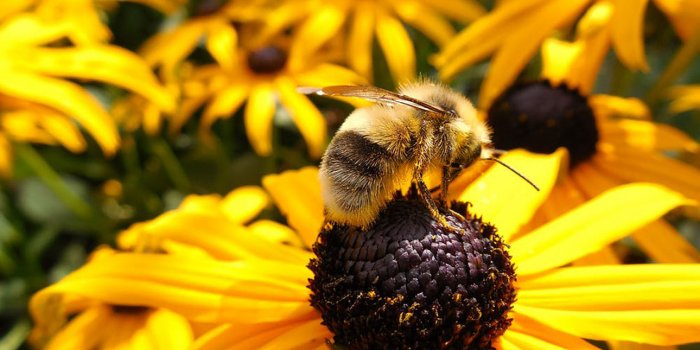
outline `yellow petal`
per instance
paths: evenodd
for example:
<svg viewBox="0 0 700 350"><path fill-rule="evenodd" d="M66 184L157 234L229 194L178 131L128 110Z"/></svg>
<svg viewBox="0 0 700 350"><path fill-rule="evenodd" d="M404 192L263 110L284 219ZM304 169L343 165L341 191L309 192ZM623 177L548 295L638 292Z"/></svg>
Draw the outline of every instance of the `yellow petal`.
<svg viewBox="0 0 700 350"><path fill-rule="evenodd" d="M521 349L549 349L554 350L577 349L598 349L581 339L566 333L555 330L529 318L526 316L518 314L514 314L514 319L511 326L502 337L505 340Z"/></svg>
<svg viewBox="0 0 700 350"><path fill-rule="evenodd" d="M271 86L264 84L258 84L251 90L249 99L245 108L245 126L247 135L253 148L259 155L266 156L272 152L272 131L273 117L276 109L275 100L275 94Z"/></svg>
<svg viewBox="0 0 700 350"><path fill-rule="evenodd" d="M478 47L481 45L489 45L493 48L487 52L489 53L499 46L506 37L501 35L496 41L494 37L501 33L506 32L510 33L509 24L515 23L519 25L527 18L526 15L534 9L538 7L548 0L529 0L527 1L511 1L505 2L499 6L493 11L477 20L461 32L446 46L441 51L434 59L435 65L440 68L464 54L468 50L472 50L483 51ZM482 40L485 38L489 38L489 40ZM452 10L442 12L452 12Z"/></svg>
<svg viewBox="0 0 700 350"><path fill-rule="evenodd" d="M177 27L171 31L162 32L157 34L144 43L140 51L142 56L147 63L152 66L162 65L165 71L164 76L174 76L172 72L176 68L177 64L183 61L194 49L198 44L201 37L206 30L206 21L202 19L188 21Z"/></svg>
<svg viewBox="0 0 700 350"><path fill-rule="evenodd" d="M296 84L290 79L285 77L281 77L276 80L276 85L280 93L281 102L288 110L292 119L302 135L307 144L310 156L316 159L320 159L327 142L327 126L324 118L316 107L307 98L296 91Z"/></svg>
<svg viewBox="0 0 700 350"><path fill-rule="evenodd" d="M237 43L238 39L236 31L232 26L232 25L224 21L213 21L207 28L207 32L206 47L216 61L225 69L231 69L235 63Z"/></svg>
<svg viewBox="0 0 700 350"><path fill-rule="evenodd" d="M461 22L468 22L476 20L486 14L486 10L484 8L478 1L468 0L432 0L426 4L434 8L446 16Z"/></svg>
<svg viewBox="0 0 700 350"><path fill-rule="evenodd" d="M610 119L613 117L620 117L633 118L645 120L651 119L651 114L647 106L640 100L636 98L627 98L609 95L599 95L594 95L589 98L589 103L592 108L597 119Z"/></svg>
<svg viewBox="0 0 700 350"><path fill-rule="evenodd" d="M538 192L525 182L506 168L496 164L467 188L458 198L462 201L467 201L473 204L472 212L478 215L482 215L484 220L493 224L497 227L499 234L506 240L524 224L529 221L533 214L546 198L559 176L562 159L565 155L565 151L561 150L549 155L540 155L521 150L507 152L500 160L518 170L539 186L541 190Z"/></svg>
<svg viewBox="0 0 700 350"><path fill-rule="evenodd" d="M700 262L700 254L694 246L690 243L672 226L663 220L658 220L637 230L632 236L634 240L640 247L650 258L659 263L696 263Z"/></svg>
<svg viewBox="0 0 700 350"><path fill-rule="evenodd" d="M0 177L8 178L12 175L13 156L10 142L8 140L4 134L0 132Z"/></svg>
<svg viewBox="0 0 700 350"><path fill-rule="evenodd" d="M317 87L321 86L362 84L366 84L367 80L360 76L356 73L349 69L338 65L322 63L302 72L294 77L302 86L313 86Z"/></svg>
<svg viewBox="0 0 700 350"><path fill-rule="evenodd" d="M532 57L541 43L550 33L553 29L566 25L574 19L589 2L589 0L574 0L565 2L552 1L540 7L528 17L527 22L515 32L509 36L495 55L490 65L488 74L482 86L479 98L479 106L486 107L499 95L503 92L508 85L513 82L517 75Z"/></svg>
<svg viewBox="0 0 700 350"><path fill-rule="evenodd" d="M159 349L186 350L191 348L194 338L192 329L186 319L180 315L166 309L157 309L152 311L147 320L145 327L146 335L149 341L150 349Z"/></svg>
<svg viewBox="0 0 700 350"><path fill-rule="evenodd" d="M91 349L101 345L100 342L107 334L107 326L111 326L115 325L112 318L112 312L108 306L96 306L90 308L76 317L75 319L71 320L69 324L53 337L49 343L43 348L49 350Z"/></svg>
<svg viewBox="0 0 700 350"><path fill-rule="evenodd" d="M52 23L41 18L35 14L26 13L18 15L0 25L0 39L8 48L12 45L25 45L27 46L40 45L55 41L65 37L70 29L65 22Z"/></svg>
<svg viewBox="0 0 700 350"><path fill-rule="evenodd" d="M316 8L310 18L304 21L295 36L290 50L289 61L289 66L293 69L304 66L305 62L309 61L322 45L335 36L341 28L345 20L347 9L339 3L328 2Z"/></svg>
<svg viewBox="0 0 700 350"><path fill-rule="evenodd" d="M445 45L455 34L451 23L428 6L430 5L415 1L413 2L403 2L395 5L394 9L399 15L403 21L417 29L424 34L434 42L440 46Z"/></svg>
<svg viewBox="0 0 700 350"><path fill-rule="evenodd" d="M281 324L274 323L238 324L233 324L229 323L218 326L198 337L192 347L193 350L217 350L229 348L233 344L238 344L242 341L250 337L251 334L260 334L285 325L283 321Z"/></svg>
<svg viewBox="0 0 700 350"><path fill-rule="evenodd" d="M584 338L600 340L623 340L660 345L670 345L697 342L700 326L700 310L695 309L679 310L642 310L620 311L582 311L556 310L516 305L514 309L556 329Z"/></svg>
<svg viewBox="0 0 700 350"><path fill-rule="evenodd" d="M376 33L379 44L384 54L392 76L396 82L401 83L415 80L415 51L412 41L405 30L402 23L385 11L378 10L376 19L377 23L376 28Z"/></svg>
<svg viewBox="0 0 700 350"><path fill-rule="evenodd" d="M254 222L247 226L251 234L255 234L264 239L266 239L278 244L288 245L302 249L306 246L297 233L289 227L274 221L268 220L260 220L255 222ZM308 257L305 253L303 257Z"/></svg>
<svg viewBox="0 0 700 350"><path fill-rule="evenodd" d="M326 341L332 339L332 334L324 324L323 326L321 318L317 318L296 325L292 328L284 332L280 332L258 349L272 350L281 349L312 349L321 345L326 345Z"/></svg>
<svg viewBox="0 0 700 350"><path fill-rule="evenodd" d="M372 59L373 31L375 24L375 8L371 3L363 2L357 2L350 26L347 48L347 54L349 66L366 78L371 79L372 75Z"/></svg>
<svg viewBox="0 0 700 350"><path fill-rule="evenodd" d="M315 312L308 303L307 279L311 277L309 271L302 265L264 261L223 263L208 259L192 259L182 256L155 254L137 254L121 253L95 260L56 283L35 294L30 303L30 308L35 316L51 297L57 294L76 295L112 304L157 307L167 308L197 322L273 322L281 320L306 319ZM149 268L133 268L145 265Z"/></svg>
<svg viewBox="0 0 700 350"><path fill-rule="evenodd" d="M115 46L99 45L91 45L71 48L37 48L27 53L32 56L27 58L27 69L50 75L95 80L113 84L133 91L147 98L155 103L165 111L173 111L175 107L175 102L172 96L160 85L150 69L142 59L129 51Z"/></svg>
<svg viewBox="0 0 700 350"><path fill-rule="evenodd" d="M616 146L608 150L603 150L594 156L593 160L598 168L606 172L626 181L645 181L658 183L676 191L680 192L692 199L700 199L700 183L694 180L700 178L700 170L683 162L650 152L641 151L630 148Z"/></svg>
<svg viewBox="0 0 700 350"><path fill-rule="evenodd" d="M700 85L688 85L684 86L671 87L670 91L670 95L673 99L669 108L673 113L679 113L693 109L700 109Z"/></svg>
<svg viewBox="0 0 700 350"><path fill-rule="evenodd" d="M542 44L542 54L543 66L541 76L546 79L550 80L553 84L557 85L564 81L572 69L573 65L583 49L583 44L580 42L570 42L564 41L554 38L547 38Z"/></svg>
<svg viewBox="0 0 700 350"><path fill-rule="evenodd" d="M233 223L243 224L255 218L268 204L269 200L265 191L261 188L257 186L242 186L228 193L221 203L221 209Z"/></svg>
<svg viewBox="0 0 700 350"><path fill-rule="evenodd" d="M71 151L75 153L84 151L86 147L86 143L79 130L74 123L64 116L51 113L38 116L39 117L38 121L43 129L50 134L62 145Z"/></svg>
<svg viewBox="0 0 700 350"><path fill-rule="evenodd" d="M92 96L75 84L60 80L16 72L5 71L4 75L5 79L0 80L0 91L11 96L49 106L77 120L95 139L106 154L111 155L116 151L119 143L119 138L114 121L99 105Z"/></svg>
<svg viewBox="0 0 700 350"><path fill-rule="evenodd" d="M287 219L290 226L297 230L308 248L314 243L324 221L323 204L318 177L318 167L307 167L296 171L287 171L277 175L268 175L263 178L263 185Z"/></svg>
<svg viewBox="0 0 700 350"><path fill-rule="evenodd" d="M512 243L510 252L518 268L519 275L528 275L566 264L577 258L596 251L602 247L623 237L658 218L673 208L690 203L682 195L655 184L638 183L620 186L593 199Z"/></svg>
<svg viewBox="0 0 700 350"><path fill-rule="evenodd" d="M623 143L635 148L652 152L657 151L670 150L696 152L700 149L700 145L685 133L667 124L654 123L649 121L625 119L611 120L611 121L602 125L599 129L601 135L601 139L613 143Z"/></svg>
<svg viewBox="0 0 700 350"><path fill-rule="evenodd" d="M215 121L219 118L227 117L233 115L243 103L248 96L249 92L249 86L247 83L247 79L243 78L238 81L231 84L222 90L217 92L204 111L201 118L201 126L203 130L208 131Z"/></svg>
<svg viewBox="0 0 700 350"><path fill-rule="evenodd" d="M665 281L697 281L700 276L698 270L698 265L690 264L665 265L661 264L638 264L632 265L589 266L581 267L570 267L554 269L538 275L527 276L517 282L522 290L556 289L570 287L583 287L628 284L632 285L642 283Z"/></svg>
<svg viewBox="0 0 700 350"><path fill-rule="evenodd" d="M628 67L634 69L639 69L645 71L649 70L644 53L644 35L643 31L644 13L648 0L614 0L615 9L611 21L611 28L613 45L620 60Z"/></svg>

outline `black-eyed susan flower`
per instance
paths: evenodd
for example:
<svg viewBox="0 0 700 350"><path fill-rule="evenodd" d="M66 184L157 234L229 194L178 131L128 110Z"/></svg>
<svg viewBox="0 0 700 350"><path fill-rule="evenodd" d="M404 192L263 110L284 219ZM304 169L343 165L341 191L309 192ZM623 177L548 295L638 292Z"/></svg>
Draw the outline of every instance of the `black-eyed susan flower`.
<svg viewBox="0 0 700 350"><path fill-rule="evenodd" d="M296 88L300 86L320 86L362 83L363 79L348 69L325 61L322 55L301 62L295 55L295 51L289 52L283 36L258 47L240 47L232 46L225 48L232 64L212 64L194 68L190 77L183 84L183 102L180 110L172 119L171 127L176 130L200 107L206 104L201 117L201 128L206 133L217 119L232 116L245 102L244 117L246 132L253 148L259 155L269 155L272 151L272 126L278 103L283 106L307 143L309 154L314 157L319 158L327 142L327 129L325 119L307 97L297 92Z"/></svg>
<svg viewBox="0 0 700 350"><path fill-rule="evenodd" d="M284 253L284 249L273 250L277 244L301 245L298 236L286 226L266 220L258 220L246 226L268 203L268 197L261 188L251 186L238 188L224 197L213 195L187 197L177 209L151 221L134 225L118 237L119 252L106 248L98 249L85 266L64 279L36 295L36 303L32 304L36 325L31 338L34 345L50 349L189 349L197 329L181 314L167 308L149 307L142 303L139 296L124 296L123 292L136 291L135 286L128 283L104 284L100 271L104 268L110 269L109 264L103 265L104 260L126 255L145 259L132 267L136 269L150 269L148 260L158 260L161 255L171 255L198 265L197 260L229 260L252 259L258 254L264 256L277 252ZM142 291L150 290L155 301L161 291L153 285L142 285ZM285 254L290 257L301 256L308 260L308 253L289 248L292 254ZM198 229L189 226L199 221ZM204 235L197 234L195 230L203 230Z"/></svg>
<svg viewBox="0 0 700 350"><path fill-rule="evenodd" d="M485 108L513 82L519 73L536 53L543 41L552 35L553 30L565 27L580 18L576 31L577 39L586 41L586 49L591 51L591 59L586 65L596 68L612 45L619 59L629 68L648 70L644 49L643 22L647 1L600 1L582 0L562 2L533 0L534 1L501 2L491 13L481 18L457 35L434 59L434 64L439 68L442 79L451 79L463 69L488 56L494 55L489 67L489 72L482 86L479 105ZM683 2L662 0L654 0L654 4L666 14L679 35L684 39L689 37L697 27L700 2L692 0Z"/></svg>
<svg viewBox="0 0 700 350"><path fill-rule="evenodd" d="M38 141L44 143L59 142L73 151L79 151L85 148L84 141L70 121L75 121L94 138L105 154L113 154L118 147L119 137L114 121L99 102L85 89L67 79L79 79L101 82L121 87L146 97L166 110L174 110L174 101L167 95L145 63L135 54L115 46L102 44L68 46L65 41L77 28L67 20L51 22L46 20L38 13L22 12L0 21L0 71L5 78L0 83L0 96L11 103L3 104L2 110L3 159L9 159L9 140ZM7 173L9 161L5 161L3 172Z"/></svg>
<svg viewBox="0 0 700 350"><path fill-rule="evenodd" d="M596 74L580 75L588 57L581 52L579 42L570 43L549 38L543 46L543 81L516 84L495 100L486 113L487 122L492 127L494 147L501 149L524 148L534 152L547 153L564 146L569 152L569 172L544 203L532 225L537 226L537 222L546 222L609 189L625 182L644 181L659 183L696 200L700 198L700 188L694 179L700 177L700 169L663 155L663 151L696 152L700 149L695 141L673 127L652 122L647 107L638 99L599 94L589 95L580 91L590 89ZM695 249L681 237L675 229L665 221L656 221L640 229L633 237L644 251L653 259L663 262L697 262L700 257ZM532 168L525 161L520 170L526 173Z"/></svg>
<svg viewBox="0 0 700 350"><path fill-rule="evenodd" d="M310 9L309 17L302 25L300 31L300 39L291 51L301 51L298 57L305 59L314 54L316 50L347 27L346 57L350 67L368 79L372 78L372 55L373 41L375 37L385 57L392 77L399 82L407 82L415 79L415 52L412 40L404 27L404 23L418 30L440 46L445 45L455 35L450 19L465 22L471 21L481 16L485 11L478 2L469 0L449 1L429 1L415 0L398 2L394 1L361 1L357 2L340 0L318 0L310 2L314 4Z"/></svg>
<svg viewBox="0 0 700 350"><path fill-rule="evenodd" d="M589 349L595 348L581 338L605 340L616 339L663 345L698 341L700 266L655 264L582 267L561 267L624 236L675 207L689 203L682 195L653 184L633 184L614 189L527 235L518 239L499 238L495 227L477 218L473 210L457 204L451 208L466 215L466 223L448 213L448 220L457 222L466 231L460 236L440 230L424 206L410 197L400 196L383 212L369 232L353 232L351 228L327 225L314 247L315 257L306 249L264 238L251 239L240 229L244 226L217 215L211 204L221 203L219 198L194 199L202 210L179 210L169 215L173 224L153 229L153 234L170 231L188 232L187 245L200 249L201 254L113 254L85 265L82 269L34 296L31 305L35 316L46 307L60 285L83 282L82 295L109 294L126 305L165 308L184 316L194 324L205 324L193 347L197 349L244 348L266 349L324 349L329 341L352 348L365 345L464 348L530 349L555 348ZM279 206L300 233L320 228L324 218L316 168L267 177L263 182ZM484 196L471 199L481 206L490 206L505 225L517 229L534 211L541 196L490 197L486 190ZM551 175L560 165L561 153L527 158L516 152L505 156L510 164L520 158L535 159L543 169L534 180L540 181L543 192L549 192L555 180ZM237 246L239 253L227 257L207 251L224 245ZM224 232L229 234L216 245L200 244ZM515 181L501 183L516 192L527 186ZM204 216L176 219L179 214L198 212ZM512 223L507 212L511 207L517 214ZM238 245L239 240L252 240L259 244ZM306 242L314 240L312 235L302 234ZM267 253L258 255L257 249L267 249ZM494 176L490 170L484 177Z"/></svg>

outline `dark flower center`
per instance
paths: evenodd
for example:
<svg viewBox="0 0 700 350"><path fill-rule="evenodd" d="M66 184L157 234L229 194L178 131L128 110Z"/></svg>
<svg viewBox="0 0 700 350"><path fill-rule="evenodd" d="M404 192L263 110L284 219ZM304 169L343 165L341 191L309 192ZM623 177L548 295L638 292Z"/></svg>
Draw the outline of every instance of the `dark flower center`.
<svg viewBox="0 0 700 350"><path fill-rule="evenodd" d="M466 221L446 210L442 213L452 225L459 228L458 232L450 232L434 220L415 192L411 191L406 197L398 196L381 212L375 224L366 231L350 226L329 224L323 229L313 249L317 256L308 266L316 274L309 286L312 292L311 303L322 315L324 322L335 335L334 340L336 344L354 349L491 349L492 341L505 332L511 322L508 313L515 298L514 282L516 278L509 256L495 228L468 213L466 203L452 203L452 210L466 216Z"/></svg>
<svg viewBox="0 0 700 350"><path fill-rule="evenodd" d="M214 13L218 11L228 0L200 0L194 3L194 7L192 12L194 16L206 16Z"/></svg>
<svg viewBox="0 0 700 350"><path fill-rule="evenodd" d="M268 46L263 48L253 51L248 55L248 67L254 72L260 74L268 74L275 73L283 69L287 61L287 53L283 50L274 46Z"/></svg>
<svg viewBox="0 0 700 350"><path fill-rule="evenodd" d="M516 84L499 97L488 110L488 121L493 131L493 144L498 149L524 148L536 153L550 153L562 146L569 150L572 167L590 158L595 152L599 136L593 112L588 104L587 99L576 90L563 85L554 88L547 80L533 83Z"/></svg>

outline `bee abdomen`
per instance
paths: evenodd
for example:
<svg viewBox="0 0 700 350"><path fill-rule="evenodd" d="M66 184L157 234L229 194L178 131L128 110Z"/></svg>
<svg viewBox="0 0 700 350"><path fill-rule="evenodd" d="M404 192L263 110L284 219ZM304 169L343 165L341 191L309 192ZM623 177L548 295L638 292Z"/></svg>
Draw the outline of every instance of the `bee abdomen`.
<svg viewBox="0 0 700 350"><path fill-rule="evenodd" d="M358 225L365 225L370 223L381 208L390 189L386 188L387 180L393 176L392 172L397 167L393 162L391 153L385 148L373 142L363 135L355 131L343 131L336 135L324 157L322 165L321 174L326 177L322 182L329 218L335 221Z"/></svg>

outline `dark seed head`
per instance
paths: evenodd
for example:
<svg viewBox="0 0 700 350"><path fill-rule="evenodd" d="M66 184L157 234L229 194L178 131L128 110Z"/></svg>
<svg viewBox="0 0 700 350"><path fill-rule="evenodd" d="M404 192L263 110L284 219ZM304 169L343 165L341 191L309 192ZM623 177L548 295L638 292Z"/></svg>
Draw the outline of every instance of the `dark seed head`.
<svg viewBox="0 0 700 350"><path fill-rule="evenodd" d="M550 153L562 146L569 150L572 167L590 158L595 152L599 136L592 110L588 104L587 98L583 96L576 90L563 85L553 87L547 80L533 83L516 84L499 97L488 110L488 121L493 131L493 144L498 149L524 148L533 152Z"/></svg>
<svg viewBox="0 0 700 350"><path fill-rule="evenodd" d="M193 16L206 16L214 13L218 11L226 2L226 0L201 0L194 2L193 9Z"/></svg>
<svg viewBox="0 0 700 350"><path fill-rule="evenodd" d="M421 200L412 190L406 197L398 196L381 212L375 224L366 231L353 227L328 224L321 233L313 249L317 256L308 265L315 275L309 286L312 292L311 303L322 315L324 322L335 335L336 344L353 349L491 349L492 341L505 332L511 321L507 315L515 299L514 270L503 244L494 227L467 213L467 204L454 202L451 209L466 217L466 221L446 210L443 214L452 225L460 229L456 232L450 232L433 219Z"/></svg>
<svg viewBox="0 0 700 350"><path fill-rule="evenodd" d="M254 72L260 74L269 74L278 72L285 67L287 60L287 53L281 49L274 46L268 46L254 51L250 52L247 59L249 68Z"/></svg>

